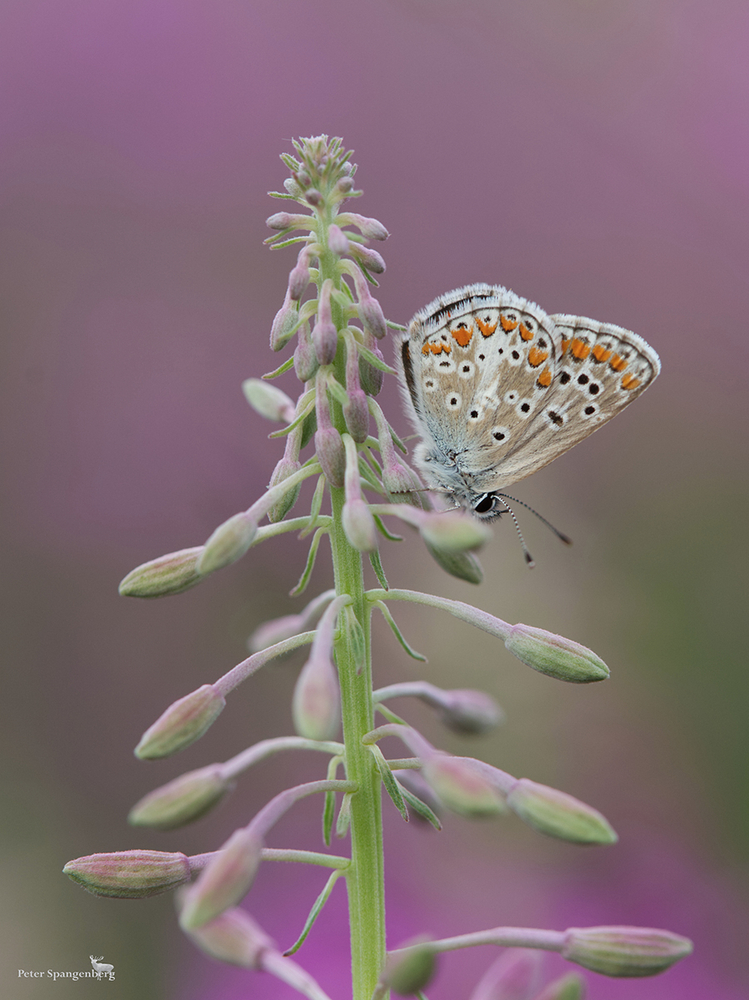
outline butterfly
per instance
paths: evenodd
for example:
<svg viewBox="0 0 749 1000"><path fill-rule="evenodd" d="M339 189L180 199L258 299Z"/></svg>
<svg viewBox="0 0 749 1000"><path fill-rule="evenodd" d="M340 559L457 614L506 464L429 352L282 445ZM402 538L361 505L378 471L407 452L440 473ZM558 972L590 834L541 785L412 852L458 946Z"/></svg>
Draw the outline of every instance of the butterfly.
<svg viewBox="0 0 749 1000"><path fill-rule="evenodd" d="M414 452L414 462L430 487L451 494L459 506L469 509L482 520L496 518L506 508L497 492L535 472L578 443L627 406L651 384L661 370L658 355L640 336L618 326L571 315L548 315L534 303L499 285L474 284L446 293L418 311L398 341L396 363L406 409L420 441Z"/></svg>

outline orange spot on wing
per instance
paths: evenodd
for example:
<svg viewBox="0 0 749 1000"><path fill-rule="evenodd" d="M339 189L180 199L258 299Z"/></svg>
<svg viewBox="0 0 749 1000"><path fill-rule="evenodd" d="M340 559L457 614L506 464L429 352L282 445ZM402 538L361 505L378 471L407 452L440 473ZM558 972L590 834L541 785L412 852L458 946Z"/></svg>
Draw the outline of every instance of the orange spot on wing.
<svg viewBox="0 0 749 1000"><path fill-rule="evenodd" d="M470 343L473 333L471 327L465 324L461 324L458 328L451 331L452 338L462 347L466 347Z"/></svg>
<svg viewBox="0 0 749 1000"><path fill-rule="evenodd" d="M519 325L517 320L514 321L504 316L500 315L500 322L502 327L505 332L511 332Z"/></svg>
<svg viewBox="0 0 749 1000"><path fill-rule="evenodd" d="M528 357L529 364L533 367L537 367L548 358L548 352L540 350L536 347L532 347L529 352Z"/></svg>
<svg viewBox="0 0 749 1000"><path fill-rule="evenodd" d="M627 367L628 363L625 359L615 354L609 363L611 368L617 371L623 371Z"/></svg>
<svg viewBox="0 0 749 1000"><path fill-rule="evenodd" d="M521 322L519 327L519 331L521 338L525 341L530 341L534 336L532 332Z"/></svg>
<svg viewBox="0 0 749 1000"><path fill-rule="evenodd" d="M423 355L428 355L430 352L430 345L426 342L422 347L421 351Z"/></svg>
<svg viewBox="0 0 749 1000"><path fill-rule="evenodd" d="M490 324L483 321L480 318L476 317L476 322L482 335L485 337L489 337L495 332L497 324L495 323L490 325Z"/></svg>
<svg viewBox="0 0 749 1000"><path fill-rule="evenodd" d="M589 344L579 339L573 338L571 345L571 350L574 357L581 360L587 357L591 349Z"/></svg>
<svg viewBox="0 0 749 1000"><path fill-rule="evenodd" d="M545 388L549 386L552 380L552 376L550 371L547 367L540 374L537 380L537 383L540 387Z"/></svg>
<svg viewBox="0 0 749 1000"><path fill-rule="evenodd" d="M626 390L633 390L640 384L640 380L636 378L631 375L626 375L622 380L621 387Z"/></svg>
<svg viewBox="0 0 749 1000"><path fill-rule="evenodd" d="M565 354L571 342L569 338L562 338L562 355Z"/></svg>
<svg viewBox="0 0 749 1000"><path fill-rule="evenodd" d="M592 352L594 359L598 362L604 362L608 360L612 353L611 349L606 349L603 345L599 344L593 348Z"/></svg>

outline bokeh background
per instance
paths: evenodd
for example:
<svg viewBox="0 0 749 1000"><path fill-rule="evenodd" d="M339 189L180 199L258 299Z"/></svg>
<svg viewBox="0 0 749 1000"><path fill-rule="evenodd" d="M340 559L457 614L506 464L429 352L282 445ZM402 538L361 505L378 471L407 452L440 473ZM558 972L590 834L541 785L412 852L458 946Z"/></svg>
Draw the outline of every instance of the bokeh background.
<svg viewBox="0 0 749 1000"><path fill-rule="evenodd" d="M178 934L168 896L137 903L89 897L59 873L66 860L86 853L142 846L198 853L215 847L281 787L320 775L320 760L288 756L255 768L219 812L180 833L132 832L126 811L143 793L187 769L231 756L253 741L291 731L289 700L301 655L260 673L233 695L219 724L177 760L139 764L130 749L164 706L243 659L246 636L259 622L298 607L287 595L303 566L304 550L293 538L277 539L183 596L145 603L117 597L117 581L138 562L204 540L215 525L260 494L280 451L240 393L240 380L277 367L267 337L295 254L262 246L291 137L327 132L355 149L363 195L355 209L381 219L391 232L380 298L389 317L402 323L436 295L470 281L501 282L553 311L590 315L636 329L660 352L664 372L651 392L608 427L515 490L576 540L567 550L528 514L522 521L538 567L527 572L511 525L502 520L482 558L487 580L479 589L440 574L413 535L382 550L390 582L469 600L504 618L556 630L594 648L613 668L607 684L571 688L525 669L490 638L425 609L397 607L399 622L430 663L410 662L384 628L377 633L377 677L382 683L419 676L447 686L481 686L497 696L509 716L503 730L478 743L446 736L426 710L397 704L439 744L564 789L601 809L621 835L618 846L595 851L551 842L511 821L474 825L448 818L440 835L385 810L390 943L424 931L441 936L503 924L555 927L621 922L666 927L694 938L695 956L652 981L612 981L589 974L591 1000L739 1000L749 995L747 877L749 854L746 633L746 498L749 134L749 9L743 0L378 0L355 4L332 0L3 0L0 4L0 299L2 363L2 619L2 995L65 1000L101 990L119 998L186 1000L293 997L278 981L213 964ZM245 904L284 947L295 939L324 873L267 864ZM344 891L341 883L299 957L335 999L348 997ZM445 957L430 1000L466 997L495 954L487 948ZM273 846L317 846L320 803L307 802L276 827ZM18 979L18 970L82 970L93 953L116 965L115 984ZM309 594L328 587L329 561L322 553ZM398 427L408 432L393 386L382 394Z"/></svg>

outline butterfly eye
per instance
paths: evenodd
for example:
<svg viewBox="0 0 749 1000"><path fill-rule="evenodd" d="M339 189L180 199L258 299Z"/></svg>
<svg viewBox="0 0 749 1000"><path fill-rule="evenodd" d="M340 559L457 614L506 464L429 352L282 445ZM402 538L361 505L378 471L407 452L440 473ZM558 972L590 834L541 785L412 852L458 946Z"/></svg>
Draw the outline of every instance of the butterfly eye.
<svg viewBox="0 0 749 1000"><path fill-rule="evenodd" d="M492 494L484 494L474 505L474 512L480 515L484 515L493 511L497 504L496 497Z"/></svg>

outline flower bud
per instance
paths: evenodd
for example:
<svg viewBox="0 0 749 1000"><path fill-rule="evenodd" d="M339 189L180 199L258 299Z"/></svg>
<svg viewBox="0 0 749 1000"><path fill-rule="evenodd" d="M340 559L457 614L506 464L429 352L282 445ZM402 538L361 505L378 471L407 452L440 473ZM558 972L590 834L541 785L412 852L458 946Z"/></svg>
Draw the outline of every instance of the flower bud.
<svg viewBox="0 0 749 1000"><path fill-rule="evenodd" d="M350 177L341 177L337 182L336 187L341 193L346 194L352 190L354 186L354 180Z"/></svg>
<svg viewBox="0 0 749 1000"><path fill-rule="evenodd" d="M331 251L339 256L342 256L348 253L350 244L346 235L338 225L331 224L328 229L328 246Z"/></svg>
<svg viewBox="0 0 749 1000"><path fill-rule="evenodd" d="M445 552L462 552L476 549L484 545L491 537L491 530L484 524L468 514L462 514L456 511L425 513L419 520L418 525L421 536L428 544Z"/></svg>
<svg viewBox="0 0 749 1000"><path fill-rule="evenodd" d="M437 957L426 939L421 940L405 947L387 956L385 967L379 982L401 996L412 996L429 984L435 973Z"/></svg>
<svg viewBox="0 0 749 1000"><path fill-rule="evenodd" d="M346 213L341 219L343 224L356 226L365 238L383 241L389 237L389 233L381 222L376 219L365 217L356 213Z"/></svg>
<svg viewBox="0 0 749 1000"><path fill-rule="evenodd" d="M198 546L167 554L140 565L128 573L119 584L119 595L146 598L165 596L179 593L199 583L203 578L196 568L204 547Z"/></svg>
<svg viewBox="0 0 749 1000"><path fill-rule="evenodd" d="M290 423L295 417L295 404L288 395L278 388L263 379L249 378L242 383L242 390L249 404L262 416L271 421Z"/></svg>
<svg viewBox="0 0 749 1000"><path fill-rule="evenodd" d="M357 243L350 242L350 254L358 263L368 271L372 273L379 274L384 273L386 269L386 265L384 260L378 252Z"/></svg>
<svg viewBox="0 0 749 1000"><path fill-rule="evenodd" d="M246 553L255 537L258 527L256 522L245 510L230 518L214 530L204 546L197 567L199 573L206 575L233 563Z"/></svg>
<svg viewBox="0 0 749 1000"><path fill-rule="evenodd" d="M248 639L247 644L249 652L254 653L298 634L311 627L317 620L335 596L335 590L329 590L322 593L315 598L298 614L286 615L268 621L258 626Z"/></svg>
<svg viewBox="0 0 749 1000"><path fill-rule="evenodd" d="M338 345L338 332L333 322L320 322L319 317L312 330L312 342L317 360L322 365L328 365L334 363Z"/></svg>
<svg viewBox="0 0 749 1000"><path fill-rule="evenodd" d="M312 341L309 326L306 322L299 328L296 348L294 352L294 366L295 372L300 381L306 382L313 378L318 368L319 364Z"/></svg>
<svg viewBox="0 0 749 1000"><path fill-rule="evenodd" d="M361 497L346 500L342 513L342 521L345 534L351 546L361 552L369 552L377 548L377 529L372 515L368 505Z"/></svg>
<svg viewBox="0 0 749 1000"><path fill-rule="evenodd" d="M469 818L479 818L506 813L506 809L504 797L498 788L488 778L475 761L470 758L455 757L445 753L436 752L424 759L421 774L446 808L459 815Z"/></svg>
<svg viewBox="0 0 749 1000"><path fill-rule="evenodd" d="M174 702L144 734L135 750L135 755L141 759L156 759L165 757L185 748L202 736L213 723L225 706L225 699L212 685L206 684Z"/></svg>
<svg viewBox="0 0 749 1000"><path fill-rule="evenodd" d="M384 372L370 363L367 359L359 354L358 363L360 382L362 388L366 394L373 397L378 395L382 388L384 377ZM365 331L367 338L365 345L378 359L384 361L384 357L377 344L375 339Z"/></svg>
<svg viewBox="0 0 749 1000"><path fill-rule="evenodd" d="M188 932L191 940L206 953L217 960L252 970L261 970L262 954L273 947L273 941L245 910L237 907L231 907L216 918L200 927Z"/></svg>
<svg viewBox="0 0 749 1000"><path fill-rule="evenodd" d="M503 719L503 714L494 699L486 693L470 689L456 689L443 692L445 697L442 703L441 720L447 727L458 733L477 735L492 731Z"/></svg>
<svg viewBox="0 0 749 1000"><path fill-rule="evenodd" d="M606 926L590 928L569 928L565 934L561 956L595 972L614 977L640 977L654 975L663 971L693 951L692 942L685 938L663 930L624 926Z"/></svg>
<svg viewBox="0 0 749 1000"><path fill-rule="evenodd" d="M306 191L305 198L307 202L313 207L317 207L321 205L323 201L323 197L320 191L311 187L310 189Z"/></svg>
<svg viewBox="0 0 749 1000"><path fill-rule="evenodd" d="M267 512L268 520L272 523L280 522L293 507L297 500L301 489L301 483L285 493ZM277 464L272 475L269 486L270 489L282 482L290 476L301 469L301 463L284 455Z"/></svg>
<svg viewBox="0 0 749 1000"><path fill-rule="evenodd" d="M606 679L610 672L605 663L587 647L542 629L518 624L511 628L509 635L505 640L506 647L523 663L547 675L569 682L584 683Z"/></svg>
<svg viewBox="0 0 749 1000"><path fill-rule="evenodd" d="M333 426L319 427L315 434L315 446L317 457L324 473L330 485L340 488L344 486L345 464L345 452L340 433Z"/></svg>
<svg viewBox="0 0 749 1000"><path fill-rule="evenodd" d="M185 891L180 916L180 926L188 932L204 925L240 901L250 889L261 859L262 841L253 833L243 827L234 832L220 850L213 856L192 886Z"/></svg>
<svg viewBox="0 0 749 1000"><path fill-rule="evenodd" d="M367 297L360 300L357 306L357 312L365 329L374 337L378 339L383 339L387 334L387 326L383 311L378 300L369 295Z"/></svg>
<svg viewBox="0 0 749 1000"><path fill-rule="evenodd" d="M425 540L426 547L430 554L445 572L459 579L475 584L480 584L484 577L483 570L478 559L469 552L449 552L430 544Z"/></svg>
<svg viewBox="0 0 749 1000"><path fill-rule="evenodd" d="M301 186L299 185L294 177L289 177L284 180L284 189L294 198L298 200L302 198L303 192Z"/></svg>
<svg viewBox="0 0 749 1000"><path fill-rule="evenodd" d="M349 402L343 405L343 413L347 430L355 442L364 443L367 439L369 432L369 410L366 396L363 390L357 386L348 390ZM357 384L358 382L358 368L357 370Z"/></svg>
<svg viewBox="0 0 749 1000"><path fill-rule="evenodd" d="M337 735L340 724L340 694L337 675L328 650L318 649L313 645L310 657L300 673L293 695L292 710L295 729L299 735L308 739L321 740L331 740Z"/></svg>
<svg viewBox="0 0 749 1000"><path fill-rule="evenodd" d="M615 832L603 815L596 810L566 793L535 782L523 777L512 787L507 796L507 805L526 823L542 833L561 839L584 844L614 844L618 838Z"/></svg>
<svg viewBox="0 0 749 1000"><path fill-rule="evenodd" d="M308 248L304 247L299 253L296 264L289 274L287 293L288 298L298 303L310 282L311 278L309 264L311 255Z"/></svg>
<svg viewBox="0 0 749 1000"><path fill-rule="evenodd" d="M577 973L569 973L548 984L533 1000L584 1000L585 992L585 982Z"/></svg>
<svg viewBox="0 0 749 1000"><path fill-rule="evenodd" d="M128 821L133 825L148 826L163 829L173 829L196 820L211 810L232 789L232 783L225 779L220 765L214 764L185 774L144 796L130 811Z"/></svg>
<svg viewBox="0 0 749 1000"><path fill-rule="evenodd" d="M280 351L294 334L296 325L299 319L297 303L292 300L287 289L284 303L275 315L272 325L270 337L270 346L273 351Z"/></svg>
<svg viewBox="0 0 749 1000"><path fill-rule="evenodd" d="M187 882L190 878L190 861L184 854L145 850L131 850L127 851L96 854L76 859L67 863L63 869L64 873L88 891L100 896L123 898L139 898L160 894Z"/></svg>
<svg viewBox="0 0 749 1000"><path fill-rule="evenodd" d="M266 219L266 226L274 230L281 231L289 229L313 229L315 225L315 221L312 215L297 213L293 214L286 212L278 212Z"/></svg>

